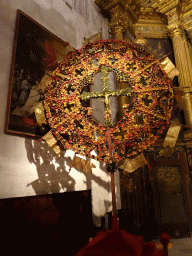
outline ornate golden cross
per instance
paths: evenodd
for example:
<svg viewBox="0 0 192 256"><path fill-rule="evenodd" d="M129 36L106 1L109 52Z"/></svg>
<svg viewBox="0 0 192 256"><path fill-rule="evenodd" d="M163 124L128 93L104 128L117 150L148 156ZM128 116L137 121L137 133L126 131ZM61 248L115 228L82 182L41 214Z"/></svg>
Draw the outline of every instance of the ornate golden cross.
<svg viewBox="0 0 192 256"><path fill-rule="evenodd" d="M131 88L129 87L122 89L113 90L109 90L109 79L108 74L110 70L111 69L106 66L102 66L101 69L102 78L103 84L103 90L99 92L86 92L84 91L81 95L81 99L85 100L93 98L104 98L105 123L106 127L110 127L112 126L112 122L110 104L110 97L113 96L131 96L131 92L132 92Z"/></svg>

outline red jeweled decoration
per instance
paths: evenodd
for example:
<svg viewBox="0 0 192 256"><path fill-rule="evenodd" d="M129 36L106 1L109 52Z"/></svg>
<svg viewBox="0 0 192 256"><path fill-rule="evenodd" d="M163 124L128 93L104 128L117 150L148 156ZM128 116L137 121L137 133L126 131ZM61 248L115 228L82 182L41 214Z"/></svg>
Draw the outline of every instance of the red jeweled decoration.
<svg viewBox="0 0 192 256"><path fill-rule="evenodd" d="M108 163L138 154L155 142L155 141L164 130L169 121L173 104L173 92L171 81L165 72L161 69L160 62L155 59L153 55L149 54L140 47L134 44L115 40L99 40L83 47L83 48L72 53L67 59L62 62L53 74L51 82L47 89L44 104L48 121L53 133L63 145L79 154L87 156ZM113 125L111 121L110 96L120 96L121 95L131 97L131 103L124 105L125 113L124 117L119 121ZM96 122L92 116L92 110L91 106L84 104L88 99L102 97L105 105L105 125ZM108 71L113 71L116 75L118 83L127 83L127 88L114 91L110 91L108 85ZM102 72L103 90L100 92L89 92L89 88L94 82L94 77L98 72ZM113 156L109 155L108 137L110 133ZM94 150L97 154L96 158L93 152ZM95 137L96 132L99 136Z"/></svg>

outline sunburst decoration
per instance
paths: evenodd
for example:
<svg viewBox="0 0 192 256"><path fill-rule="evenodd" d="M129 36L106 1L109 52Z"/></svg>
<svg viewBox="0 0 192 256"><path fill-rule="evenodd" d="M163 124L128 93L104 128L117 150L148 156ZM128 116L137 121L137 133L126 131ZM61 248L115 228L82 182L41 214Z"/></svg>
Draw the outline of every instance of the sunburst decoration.
<svg viewBox="0 0 192 256"><path fill-rule="evenodd" d="M44 105L46 112L46 116L53 133L56 137L63 145L79 154L88 156L107 163L136 155L141 152L153 143L163 131L169 120L173 104L173 91L170 80L165 72L161 69L160 64L154 57L135 44L114 40L99 40L83 47L83 48L72 53L67 59L62 62L53 74L51 83L49 84L44 101ZM124 117L113 126L111 119L110 98L123 95L129 97L131 102L124 105L125 113ZM105 125L97 122L92 116L92 107L88 103L91 98L103 98L105 109ZM116 75L118 83L127 83L127 89L109 90L108 71L113 71ZM102 73L103 90L99 92L89 92L91 86L94 82L94 76L100 72ZM108 150L109 135L112 143L113 151L113 155L109 157ZM93 152L97 152L97 157Z"/></svg>

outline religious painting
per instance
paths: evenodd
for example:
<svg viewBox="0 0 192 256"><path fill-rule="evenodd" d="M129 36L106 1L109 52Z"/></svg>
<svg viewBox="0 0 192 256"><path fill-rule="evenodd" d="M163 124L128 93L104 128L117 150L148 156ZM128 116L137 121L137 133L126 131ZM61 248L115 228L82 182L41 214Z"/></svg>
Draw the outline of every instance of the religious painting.
<svg viewBox="0 0 192 256"><path fill-rule="evenodd" d="M159 60L165 56L168 55L169 59L173 62L174 65L176 65L175 63L174 52L172 42L170 38L147 38L147 41L150 46L151 49L152 47L152 52L151 52L155 57L155 58ZM178 80L177 76L175 76L172 82L174 87L179 87Z"/></svg>
<svg viewBox="0 0 192 256"><path fill-rule="evenodd" d="M66 42L65 42L49 31L41 25L18 9L17 14L15 34L12 57L12 61L10 79L8 99L5 129L6 133L18 135L25 135L35 137L40 137L46 133L47 131L44 126L38 126L34 111L34 107L36 103L43 101L46 87L51 79L51 74L62 60L66 58L70 51L75 50Z"/></svg>

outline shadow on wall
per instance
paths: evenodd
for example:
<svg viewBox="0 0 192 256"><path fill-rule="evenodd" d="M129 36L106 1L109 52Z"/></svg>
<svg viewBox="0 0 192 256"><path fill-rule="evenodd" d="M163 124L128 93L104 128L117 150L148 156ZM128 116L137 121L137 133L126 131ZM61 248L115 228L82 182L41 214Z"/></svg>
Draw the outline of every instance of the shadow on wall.
<svg viewBox="0 0 192 256"><path fill-rule="evenodd" d="M27 156L30 163L36 165L37 175L38 173L38 179L28 184L27 186L32 186L36 195L41 195L45 194L58 193L62 191L67 192L75 191L75 187L76 181L70 176L69 169L71 165L72 161L71 157L66 157L65 155L66 151L62 151L60 157L56 155L56 154L48 144L44 142L38 143L38 141L29 139L25 139L25 147L27 152ZM101 177L76 169L78 172L83 173L86 179L86 189L92 189L92 181L94 181L98 186L104 188L107 192L109 188L109 182L104 181ZM98 228L101 224L101 217L103 216L98 216L92 212L93 222ZM103 203L104 210L103 208L102 212L108 212L111 206L111 202L105 199ZM105 165L102 163L100 163L100 169L105 172ZM94 202L94 196L92 192L92 205ZM104 199L96 198L101 201Z"/></svg>
<svg viewBox="0 0 192 256"><path fill-rule="evenodd" d="M58 193L62 190L67 191L75 191L75 180L70 176L68 171L66 171L66 165L70 166L71 162L71 157L64 157L65 152L61 152L61 157L57 156L53 150L45 143L38 143L38 141L31 140L29 139L25 139L25 146L27 153L27 155L29 162L35 164L38 176L38 179L27 185L29 186L31 185L37 195L47 194L54 193Z"/></svg>

